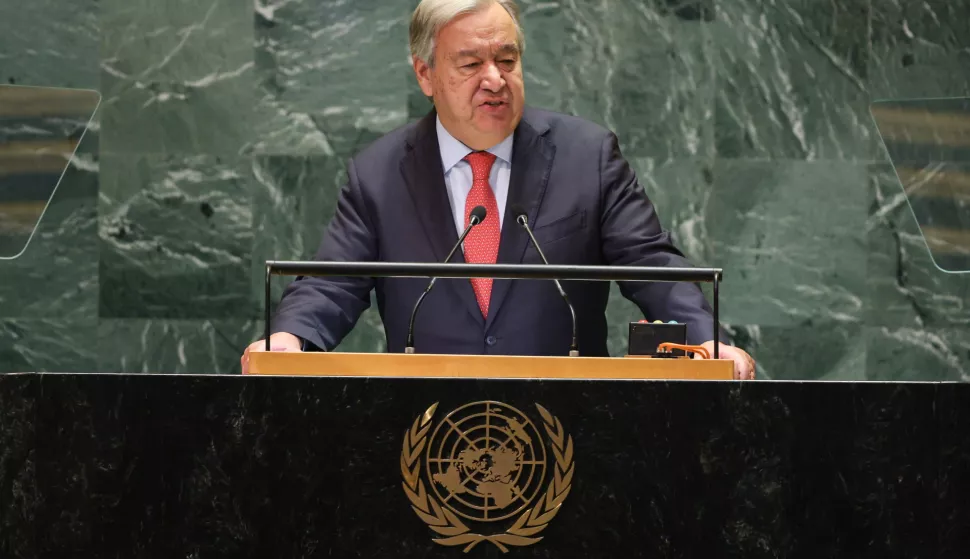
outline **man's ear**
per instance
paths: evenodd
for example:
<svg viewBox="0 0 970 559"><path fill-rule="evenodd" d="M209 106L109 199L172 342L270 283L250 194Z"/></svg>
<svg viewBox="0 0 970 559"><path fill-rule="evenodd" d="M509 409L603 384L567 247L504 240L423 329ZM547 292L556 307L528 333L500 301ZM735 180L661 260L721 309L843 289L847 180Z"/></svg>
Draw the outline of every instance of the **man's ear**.
<svg viewBox="0 0 970 559"><path fill-rule="evenodd" d="M413 66L416 77L423 93L428 97L433 97L433 86L431 74L433 71L429 65L422 60L415 58L413 60Z"/></svg>

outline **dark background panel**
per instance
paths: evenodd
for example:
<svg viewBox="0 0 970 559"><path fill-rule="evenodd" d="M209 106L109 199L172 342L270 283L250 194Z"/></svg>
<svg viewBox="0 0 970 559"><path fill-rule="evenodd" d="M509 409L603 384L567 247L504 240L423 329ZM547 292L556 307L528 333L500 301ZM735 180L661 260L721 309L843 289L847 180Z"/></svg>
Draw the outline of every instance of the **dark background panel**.
<svg viewBox="0 0 970 559"><path fill-rule="evenodd" d="M0 556L18 559L29 559L37 556L36 538L38 533L36 526L36 511L39 504L36 477L36 445L37 379L31 375L7 375L0 378Z"/></svg>
<svg viewBox="0 0 970 559"><path fill-rule="evenodd" d="M938 484L939 503L938 516L939 558L946 559L962 557L970 546L970 511L967 507L967 496L970 492L970 409L963 401L970 393L967 386L953 384L941 389L938 407L939 423Z"/></svg>
<svg viewBox="0 0 970 559"><path fill-rule="evenodd" d="M550 410L573 441L575 473L570 493L538 545L515 551L525 557L591 556L596 557L934 557L938 534L936 480L940 452L934 384L766 383L739 386L732 383L329 379L156 376L42 376L36 427L37 525L46 527L40 547L43 556L160 557L358 556L449 557L461 552L431 543L434 534L413 511L403 489L400 463L405 431L435 402L434 425L466 403L490 400L514 407L541 426L536 402ZM468 556L500 557L500 550L483 541ZM470 525L473 529L503 531L511 522ZM959 520L963 504L955 501L946 517Z"/></svg>

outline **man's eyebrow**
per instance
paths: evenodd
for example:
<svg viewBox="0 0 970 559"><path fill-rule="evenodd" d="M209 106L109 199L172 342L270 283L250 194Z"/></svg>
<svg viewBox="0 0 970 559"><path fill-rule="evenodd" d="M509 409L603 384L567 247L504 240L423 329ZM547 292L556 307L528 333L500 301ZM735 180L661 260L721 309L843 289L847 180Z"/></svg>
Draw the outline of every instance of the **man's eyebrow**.
<svg viewBox="0 0 970 559"><path fill-rule="evenodd" d="M497 50L497 52L507 54L512 54L519 55L519 48L517 44L513 43L507 43L500 46Z"/></svg>
<svg viewBox="0 0 970 559"><path fill-rule="evenodd" d="M519 46L514 43L507 43L500 46L496 49L496 52L502 54L512 54L519 55ZM482 58L482 49L462 49L457 52L454 57L456 58L473 57Z"/></svg>
<svg viewBox="0 0 970 559"><path fill-rule="evenodd" d="M481 50L477 49L462 49L455 54L455 58L472 57L480 57Z"/></svg>

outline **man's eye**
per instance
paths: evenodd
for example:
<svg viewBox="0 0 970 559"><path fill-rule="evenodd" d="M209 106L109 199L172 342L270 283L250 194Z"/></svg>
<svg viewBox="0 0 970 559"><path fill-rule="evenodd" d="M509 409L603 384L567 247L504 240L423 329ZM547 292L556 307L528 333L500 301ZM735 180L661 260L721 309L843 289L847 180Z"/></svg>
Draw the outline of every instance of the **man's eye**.
<svg viewBox="0 0 970 559"><path fill-rule="evenodd" d="M473 63L467 64L461 67L465 68L469 68L469 69L477 67L481 64L477 62L475 62Z"/></svg>

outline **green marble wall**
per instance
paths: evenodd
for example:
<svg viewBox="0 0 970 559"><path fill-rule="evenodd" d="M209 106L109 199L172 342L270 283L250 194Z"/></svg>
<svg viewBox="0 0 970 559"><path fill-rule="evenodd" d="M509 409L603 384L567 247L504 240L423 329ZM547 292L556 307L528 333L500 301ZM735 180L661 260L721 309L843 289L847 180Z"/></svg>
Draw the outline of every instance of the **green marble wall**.
<svg viewBox="0 0 970 559"><path fill-rule="evenodd" d="M378 136L425 113L428 107L409 73L405 41L412 0L245 1L241 0L36 0L5 10L0 26L0 82L99 89L104 101L27 253L0 266L0 370L230 373L237 369L239 351L260 332L262 261L310 256L331 214L347 157ZM696 263L724 267L723 312L737 341L758 358L763 379L963 380L970 376L970 278L936 272L868 112L870 98L970 95L970 4L948 0L530 0L522 2L529 45L525 62L529 103L586 117L614 128L665 224ZM380 320L370 311L341 349L381 351ZM627 320L639 318L636 308L616 296L610 306L613 351L623 351Z"/></svg>

